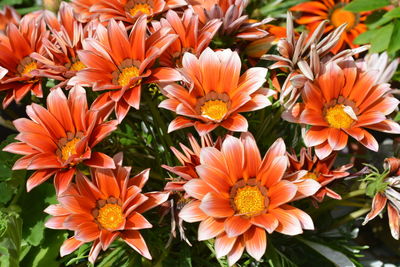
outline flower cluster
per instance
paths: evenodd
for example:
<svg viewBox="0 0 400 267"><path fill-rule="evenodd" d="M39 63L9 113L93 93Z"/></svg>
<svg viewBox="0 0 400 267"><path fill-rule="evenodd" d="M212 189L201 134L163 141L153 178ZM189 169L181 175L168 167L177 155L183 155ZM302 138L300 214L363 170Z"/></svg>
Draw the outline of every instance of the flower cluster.
<svg viewBox="0 0 400 267"><path fill-rule="evenodd" d="M49 11L37 11L20 17L13 8L7 7L0 14L0 91L5 109L25 104L27 118L17 118L13 123L17 132L16 141L2 150L22 156L14 163L13 170L33 170L25 185L29 191L53 177L57 202L44 211L52 216L46 223L47 228L73 231L74 235L66 240L60 250L61 256L70 254L85 243L93 242L88 259L94 263L101 250L106 250L118 237L145 258L153 258L139 230L153 227L141 213L162 204L171 212L173 231L177 222L182 238L189 242L190 237L185 236L183 223L199 223L197 239L201 241L213 239L217 258L226 256L230 267L238 261L245 251L258 262L266 253L268 235L274 232L292 236L314 229L313 218L297 205L312 202L315 209L326 197L341 200L340 192L327 187L350 175L351 163L334 167L337 156L347 148L352 138L370 150L378 151L379 145L371 130L391 134L400 134L400 125L390 117L399 105L389 82L398 65L398 60L390 61L387 54L362 56L369 46L359 47L353 43L355 37L366 30L365 22L368 12L354 13L343 9L349 0L328 0L305 2L291 8L297 19L288 11L285 32L282 27L270 24L273 19L251 20L245 12L248 0L187 1L183 0L74 0L70 3L62 2L57 15ZM181 150L170 147L180 165L175 166L161 165L171 175L161 192L142 192L150 174L149 168L130 179L131 167L123 166L122 151L114 156L102 144L122 125L138 114L145 118L155 114L144 114L141 98L155 90L157 95L156 112L172 112L174 117L164 129L153 119L153 127L166 135L184 128L197 131L201 141L189 133L190 148L181 143ZM366 216L365 223L378 215L389 199L388 210L392 235L398 240L400 211L398 187L399 159L388 159L390 173L375 192L372 212ZM302 134L298 146L278 136L271 138L269 143L259 140L256 127L266 127L253 114L277 112L277 119L302 126ZM296 34L293 22L305 24L310 33ZM276 43L278 54L262 55ZM36 96L29 99L25 97L29 92ZM265 60L273 62L267 70ZM280 84L279 76L285 76L285 81ZM294 145L288 151L285 143ZM267 88L268 82L276 88Z"/></svg>

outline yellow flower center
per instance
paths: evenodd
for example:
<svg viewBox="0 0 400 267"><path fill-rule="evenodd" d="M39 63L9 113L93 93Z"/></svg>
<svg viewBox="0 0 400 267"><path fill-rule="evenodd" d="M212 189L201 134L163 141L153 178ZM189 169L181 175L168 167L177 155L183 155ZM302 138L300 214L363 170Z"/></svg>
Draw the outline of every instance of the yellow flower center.
<svg viewBox="0 0 400 267"><path fill-rule="evenodd" d="M328 123L332 128L336 128L340 129L341 128L345 129L350 127L354 121L344 110L344 106L340 104L336 104L335 106L331 107L326 110L325 118Z"/></svg>
<svg viewBox="0 0 400 267"><path fill-rule="evenodd" d="M69 141L65 144L61 150L61 156L64 161L68 160L72 155L76 154L76 144L82 139L77 138L73 138L73 139Z"/></svg>
<svg viewBox="0 0 400 267"><path fill-rule="evenodd" d="M357 20L356 14L353 13L349 11L347 11L342 8L336 8L331 15L330 19L332 24L336 27L338 27L343 24L347 22L346 31L348 31L353 28L356 24L356 20Z"/></svg>
<svg viewBox="0 0 400 267"><path fill-rule="evenodd" d="M24 66L24 68L22 72L21 71L21 75L27 75L32 71L36 69L37 69L37 64L36 62L32 62Z"/></svg>
<svg viewBox="0 0 400 267"><path fill-rule="evenodd" d="M228 108L227 103L221 100L210 100L206 102L201 106L201 115L213 120L218 121L222 120L226 114L228 110Z"/></svg>
<svg viewBox="0 0 400 267"><path fill-rule="evenodd" d="M145 3L136 3L129 11L129 12L131 16L134 16L139 12L143 13L141 14L151 15L152 11L152 10L151 6Z"/></svg>
<svg viewBox="0 0 400 267"><path fill-rule="evenodd" d="M312 172L308 172L303 178L305 179L309 179L318 180L318 178L316 174Z"/></svg>
<svg viewBox="0 0 400 267"><path fill-rule="evenodd" d="M236 208L237 213L245 215L249 217L259 214L266 208L265 203L265 197L260 190L258 186L250 186L248 185L241 188L238 188L234 197L233 201Z"/></svg>
<svg viewBox="0 0 400 267"><path fill-rule="evenodd" d="M122 72L119 74L118 79L118 83L120 86L124 86L128 85L131 79L139 76L139 69L134 66L132 66L130 67L124 68Z"/></svg>
<svg viewBox="0 0 400 267"><path fill-rule="evenodd" d="M79 71L87 67L80 61L77 61L73 63L70 68L70 71Z"/></svg>
<svg viewBox="0 0 400 267"><path fill-rule="evenodd" d="M121 206L117 204L105 204L103 207L98 210L98 215L96 219L100 223L103 228L114 230L118 228L123 221L124 219Z"/></svg>

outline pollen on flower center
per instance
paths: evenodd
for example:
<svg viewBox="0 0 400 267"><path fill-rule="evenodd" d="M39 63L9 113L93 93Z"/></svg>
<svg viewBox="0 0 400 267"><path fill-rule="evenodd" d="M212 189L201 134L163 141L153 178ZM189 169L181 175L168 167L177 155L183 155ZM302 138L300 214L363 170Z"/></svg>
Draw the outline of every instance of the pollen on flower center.
<svg viewBox="0 0 400 267"><path fill-rule="evenodd" d="M265 201L265 197L257 185L255 186L246 185L246 186L237 189L236 194L233 199L233 202L236 209L237 214L242 214L250 217L259 214L266 209Z"/></svg>
<svg viewBox="0 0 400 267"><path fill-rule="evenodd" d="M150 5L145 3L136 3L129 11L129 12L131 16L135 16L138 12L141 12L143 14L149 15L153 12L150 11L152 10Z"/></svg>
<svg viewBox="0 0 400 267"><path fill-rule="evenodd" d="M340 104L336 104L335 106L331 107L326 110L325 118L328 123L332 128L336 128L340 129L341 128L345 129L350 127L354 121L344 110L344 105Z"/></svg>
<svg viewBox="0 0 400 267"><path fill-rule="evenodd" d="M209 100L202 105L200 109L201 111L201 115L213 120L218 121L222 120L226 114L228 110L228 106L227 103L221 100Z"/></svg>
<svg viewBox="0 0 400 267"><path fill-rule="evenodd" d="M24 68L21 73L21 75L27 75L32 71L36 69L37 69L37 64L36 62L32 62L24 66Z"/></svg>
<svg viewBox="0 0 400 267"><path fill-rule="evenodd" d="M114 230L118 228L123 221L124 219L121 206L117 204L111 204L107 203L102 207L98 210L98 213L97 220L103 228Z"/></svg>
<svg viewBox="0 0 400 267"><path fill-rule="evenodd" d="M69 157L75 154L76 154L76 144L82 139L77 138L73 138L73 139L69 141L65 144L61 150L61 158L65 161L69 159Z"/></svg>
<svg viewBox="0 0 400 267"><path fill-rule="evenodd" d="M134 66L130 66L132 67L127 67L122 70L118 77L118 83L120 86L124 86L128 85L131 79L139 76L139 69Z"/></svg>
<svg viewBox="0 0 400 267"><path fill-rule="evenodd" d="M313 172L308 172L304 177L303 175L303 179L309 179L318 180L318 179L317 175Z"/></svg>
<svg viewBox="0 0 400 267"><path fill-rule="evenodd" d="M87 67L80 61L77 61L73 63L70 68L70 71L78 71L83 69Z"/></svg>
<svg viewBox="0 0 400 267"><path fill-rule="evenodd" d="M349 11L347 11L342 8L336 8L331 15L330 19L332 24L336 27L338 27L343 24L346 23L347 23L346 27L346 31L348 31L353 28L356 24L357 20L356 14L353 13Z"/></svg>

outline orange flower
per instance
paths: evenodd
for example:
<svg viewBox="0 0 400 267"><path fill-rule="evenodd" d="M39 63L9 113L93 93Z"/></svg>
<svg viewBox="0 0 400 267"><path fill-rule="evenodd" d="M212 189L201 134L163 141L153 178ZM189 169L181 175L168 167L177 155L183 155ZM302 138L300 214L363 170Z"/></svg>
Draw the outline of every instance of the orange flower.
<svg viewBox="0 0 400 267"><path fill-rule="evenodd" d="M221 35L228 36L235 36L235 37L247 40L253 40L265 37L269 34L258 26L260 26L269 22L273 19L267 18L260 22L252 22L252 20L248 20L248 15L243 14L248 3L248 0L200 0L192 7L199 16L200 21L204 24L213 19L220 19L223 23L220 29Z"/></svg>
<svg viewBox="0 0 400 267"><path fill-rule="evenodd" d="M344 61L338 62L329 62L324 68L321 75L313 82L307 81L302 92L303 103L297 104L290 110L282 115L287 120L313 126L305 133L304 141L309 148L315 146L315 151L320 160L326 157L333 151L342 150L347 144L349 135L373 151L378 151L378 144L375 138L364 128L390 133L400 133L400 125L385 117L395 110L398 105L399 101L389 93L391 89L389 84L375 84L375 77L373 72L362 72L350 57Z"/></svg>
<svg viewBox="0 0 400 267"><path fill-rule="evenodd" d="M1 9L0 12L0 31L4 31L6 28L7 24L12 23L17 25L18 24L20 20L20 16L14 8L9 6L4 6L2 11Z"/></svg>
<svg viewBox="0 0 400 267"><path fill-rule="evenodd" d="M77 20L83 23L89 22L90 21L98 17L98 14L90 12L91 5L92 6L98 2L98 0L71 0L71 4L74 9Z"/></svg>
<svg viewBox="0 0 400 267"><path fill-rule="evenodd" d="M79 59L76 51L82 49L82 42L84 38L88 36L88 32L87 27L84 28L82 24L76 21L72 8L67 2L62 2L58 15L59 15L59 22L55 20L54 28L51 28L52 34L47 38L43 40L43 46L39 54L35 52L30 56L45 66L45 70L38 70L39 75L57 80L64 81L56 86L61 87L65 85L71 77L73 77L78 71L86 67Z"/></svg>
<svg viewBox="0 0 400 267"><path fill-rule="evenodd" d="M30 57L30 53L41 50L42 43L41 40L46 33L46 26L42 17L35 18L33 14L30 17L24 17L18 27L14 23L9 23L4 34L0 32L0 92L5 91L6 95L3 101L3 108L6 108L14 100L18 103L30 91L38 97L43 97L42 91L41 78L32 73L43 65Z"/></svg>
<svg viewBox="0 0 400 267"><path fill-rule="evenodd" d="M375 179L384 178L383 182L387 184L385 186L382 191L377 191L373 199L371 210L367 215L364 220L363 225L364 225L381 213L387 204L387 211L389 220L389 224L391 232L393 238L397 240L399 239L400 227L400 195L399 191L400 179L399 181L400 173L400 159L396 158L385 158L385 168L389 171L385 173L386 177L375 177Z"/></svg>
<svg viewBox="0 0 400 267"><path fill-rule="evenodd" d="M345 23L347 23L346 28L336 46L331 49L331 52L335 54L342 50L344 45L346 45L351 48L355 48L359 46L353 43L353 42L356 37L367 30L367 27L364 22L370 12L366 12L354 13L343 9L351 0L317 0L298 4L290 9L292 11L299 11L304 13L300 19L295 21L299 24L306 25L307 29L312 32L317 28L318 24L325 20L329 21L330 25L325 28L325 33L331 32L336 28Z"/></svg>
<svg viewBox="0 0 400 267"><path fill-rule="evenodd" d="M300 181L306 179L311 179L315 180L320 183L321 187L312 197L318 201L318 202L322 202L325 196L326 195L332 198L337 199L341 199L341 196L326 186L337 179L343 178L350 175L345 171L352 167L352 164L346 165L334 170L332 168L336 158L336 153L333 153L328 157L323 160L319 160L315 155L313 156L310 148L302 148L300 152L300 158L298 159L295 153L288 155L290 166L287 172L287 180L289 177L297 174L295 181ZM299 172L303 173L299 176L297 175Z"/></svg>
<svg viewBox="0 0 400 267"><path fill-rule="evenodd" d="M180 144L183 151L183 153L179 151L175 148L171 147L172 151L181 164L181 166L177 166L171 167L166 165L162 165L163 168L179 176L179 180L166 183L164 190L169 191L184 191L183 187L186 183L192 179L198 178L198 175L195 170L196 166L200 165L200 154L201 148L206 147L215 147L219 149L221 144L221 140L219 137L215 143L209 134L201 137L201 145L197 142L193 135L189 134L188 137L191 147L191 149L182 144Z"/></svg>
<svg viewBox="0 0 400 267"><path fill-rule="evenodd" d="M190 52L198 56L207 47L218 30L222 22L216 19L208 21L205 26L200 27L198 17L191 9L186 9L181 19L176 12L169 10L166 15L166 20L163 19L159 22L154 20L152 23L153 28L157 30L163 27L167 27L172 29L173 33L177 34L179 38L172 43L162 55L160 58L160 64L164 66L175 67L181 67L183 63L181 63L184 52Z"/></svg>
<svg viewBox="0 0 400 267"><path fill-rule="evenodd" d="M134 23L141 15L145 15L147 17L152 17L169 9L180 7L187 5L187 2L184 0L101 0L95 2L93 6L90 7L90 12L98 14L101 22L108 21L112 19L123 21L129 23Z"/></svg>
<svg viewBox="0 0 400 267"><path fill-rule="evenodd" d="M194 125L196 129L201 136L210 132L220 125L225 128L231 131L243 132L247 131L248 125L246 118L238 113L257 110L265 107L271 104L268 97L274 94L272 90L260 88L264 83L267 72L266 68L257 67L248 69L244 74L240 76L241 61L237 53L233 52L229 49L215 52L208 48L202 52L199 58L190 53L185 53L182 62L182 73L188 79L191 84L189 89L177 84L171 84L164 87L162 92L169 98L160 103L159 107L166 108L186 117L179 116L170 123L168 131L171 132L178 129L188 127Z"/></svg>
<svg viewBox="0 0 400 267"><path fill-rule="evenodd" d="M100 108L104 103L115 102L115 112L120 123L128 112L131 106L139 110L142 83L152 83L157 81L168 82L174 81L182 79L179 72L171 68L161 67L163 68L151 69L156 60L177 37L175 34L169 34L170 28L163 28L155 32L147 38L146 33L146 17L142 16L137 21L130 32L129 37L123 24L111 20L107 28L99 24L96 31L97 39L91 38L84 39L83 46L84 50L78 51L78 56L81 61L87 68L80 71L74 77L69 80L69 85L79 84L83 86L92 86L94 91L112 90L101 95L94 103L94 108Z"/></svg>
<svg viewBox="0 0 400 267"><path fill-rule="evenodd" d="M85 243L94 241L89 254L89 262L94 263L101 249L105 251L115 239L120 237L131 247L146 258L152 259L143 237L138 230L152 228L152 225L140 214L166 201L168 197L168 193L155 192L141 193L142 189L149 177L149 168L130 179L130 167L122 167L122 152L114 156L114 163L118 167L114 170L108 169L91 169L92 177L91 181L78 171L76 175L76 183L71 185L63 194L57 197L59 204L51 205L44 211L53 216L46 222L45 226L52 229L66 229L74 231L74 236L66 240L60 249L61 257L71 253Z"/></svg>
<svg viewBox="0 0 400 267"><path fill-rule="evenodd" d="M275 231L289 235L296 235L302 233L302 229L314 229L313 222L309 215L299 209L287 204L293 200L298 192L307 197L313 194L321 187L316 181L309 179L308 186L298 186L287 180L282 180L288 164L284 143L282 139L277 140L262 159L260 153L253 137L250 133L243 133L240 139L228 135L222 143L221 150L211 147L202 148L200 154L200 165L195 167L200 179L192 179L184 185L185 192L195 199L184 207L178 216L187 222L200 222L198 233L198 240L206 240L216 237L215 244L217 258L227 255L229 265L233 265L241 256L245 247L251 257L259 261L264 254L266 249L266 232L271 233Z"/></svg>
<svg viewBox="0 0 400 267"><path fill-rule="evenodd" d="M115 168L113 160L105 154L90 150L116 128L117 122L113 121L103 122L107 116L107 110L98 110L88 109L85 90L81 87L76 87L71 90L67 99L60 88L51 91L47 98L47 109L37 104L27 106L26 111L31 120L24 118L17 119L13 122L19 133L16 138L19 142L8 145L2 150L24 156L14 163L13 170L25 169L36 170L27 181L27 190L29 191L51 177L55 175L54 185L58 193L62 193L68 186L71 181L76 170L76 165L82 162L88 166L100 168Z"/></svg>

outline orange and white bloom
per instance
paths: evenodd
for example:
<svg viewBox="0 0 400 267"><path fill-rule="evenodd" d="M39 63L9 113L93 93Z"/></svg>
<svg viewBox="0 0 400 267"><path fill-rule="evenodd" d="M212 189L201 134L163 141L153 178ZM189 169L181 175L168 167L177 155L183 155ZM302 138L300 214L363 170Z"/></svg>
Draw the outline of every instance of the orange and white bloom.
<svg viewBox="0 0 400 267"><path fill-rule="evenodd" d="M194 13L191 9L186 9L181 18L178 15L175 11L169 10L166 15L165 19L161 19L160 22L156 21L152 21L153 30L154 29L158 30L163 27L167 27L172 29L174 33L178 35L178 39L173 42L160 57L160 64L164 66L175 67L182 67L182 57L185 52L190 52L198 56L199 56L202 51L207 48L222 23L220 20L216 19L208 21L203 27L199 22L198 15Z"/></svg>
<svg viewBox="0 0 400 267"><path fill-rule="evenodd" d="M328 20L330 25L325 28L325 33L331 32L345 23L347 23L345 30L342 34L336 46L331 49L332 53L336 54L346 46L352 48L359 47L355 44L353 42L356 37L367 30L367 27L364 23L369 12L354 13L343 9L352 0L315 0L317 1L312 1L301 3L291 8L290 10L303 12L301 17L295 21L299 24L305 25L310 32L313 32L322 21Z"/></svg>
<svg viewBox="0 0 400 267"><path fill-rule="evenodd" d="M311 149L302 148L300 152L300 157L298 158L296 154L288 154L289 166L287 173L287 180L291 176L296 176L295 181L298 182L305 179L312 179L320 183L321 187L312 197L319 202L322 202L325 196L328 196L334 199L341 199L341 196L326 186L339 178L340 179L348 176L351 174L346 171L354 165L348 164L335 169L333 167L337 154L333 153L325 159L321 160L316 156L312 154Z"/></svg>
<svg viewBox="0 0 400 267"><path fill-rule="evenodd" d="M82 42L88 35L87 27L83 27L83 25L75 19L75 15L72 6L65 2L62 2L58 15L58 19L50 29L53 34L42 40L43 44L41 51L32 53L31 57L43 64L46 68L37 70L38 74L44 77L50 78L61 81L63 82L56 86L61 87L67 83L70 78L74 76L76 72L86 67L78 58L77 51L82 49Z"/></svg>
<svg viewBox="0 0 400 267"><path fill-rule="evenodd" d="M381 213L386 205L389 220L389 224L391 232L393 238L397 240L399 239L400 231L400 167L400 159L396 158L386 158L385 161L385 168L388 172L382 177L375 177L375 179L383 178L384 185L381 190L377 191L373 198L371 210L367 215L364 220L363 225L364 225Z"/></svg>
<svg viewBox="0 0 400 267"><path fill-rule="evenodd" d="M170 123L168 131L171 132L175 130L187 127L194 126L201 136L210 132L219 126L221 126L231 131L242 132L247 131L248 125L246 118L238 113L257 110L265 107L271 105L269 97L275 93L272 90L261 88L266 80L267 68L257 67L248 69L244 74L240 75L241 63L239 56L237 52L233 52L229 49L215 52L208 48L202 52L199 58L190 53L185 53L182 62L183 67L181 71L189 83L186 87L178 84L171 84L164 86L162 92L169 98L160 103L159 107L165 108L175 112L180 115Z"/></svg>
<svg viewBox="0 0 400 267"><path fill-rule="evenodd" d="M100 22L107 22L113 19L133 24L140 16L144 15L150 18L167 10L180 7L187 5L187 2L184 0L101 0L95 2L90 8L90 13L98 14Z"/></svg>
<svg viewBox="0 0 400 267"><path fill-rule="evenodd" d="M60 88L51 91L47 98L47 109L35 103L26 107L26 112L31 119L23 118L18 119L13 122L19 133L16 137L19 142L9 144L2 150L24 156L15 162L13 170L25 169L30 170L36 170L27 181L27 190L29 191L55 175L54 183L57 193L62 193L67 188L75 173L77 164L82 163L90 167L105 168L115 168L113 160L103 153L92 151L92 148L116 129L117 121L104 122L108 115L110 109L96 110L88 109L85 90L81 87L76 87L71 90L67 99Z"/></svg>
<svg viewBox="0 0 400 267"><path fill-rule="evenodd" d="M180 80L181 76L178 71L168 67L153 68L153 65L157 59L177 37L175 34L169 34L170 28L162 28L149 36L148 37L146 32L147 26L146 17L142 16L136 22L129 35L123 24L111 20L107 28L101 25L97 25L96 38L88 38L83 41L83 50L78 51L78 56L80 60L87 68L81 70L74 77L69 80L69 85L79 84L79 85L92 87L93 91L108 91L100 96L94 103L94 107L99 108L105 103L113 102L115 105L115 112L119 122L125 117L131 107L139 109L142 84L157 82L170 82Z"/></svg>
<svg viewBox="0 0 400 267"><path fill-rule="evenodd" d="M391 89L389 83L375 84L376 78L374 72L364 72L358 68L352 58L338 62L329 62L322 71L321 75L313 81L307 81L301 94L303 103L299 103L282 115L286 120L300 123L311 126L304 135L304 142L309 147L315 147L315 151L320 160L326 157L333 151L342 150L347 144L349 135L371 150L377 151L379 146L376 140L365 128L390 133L400 134L400 128L399 124L385 117L395 110L398 105L399 101L390 94Z"/></svg>
<svg viewBox="0 0 400 267"><path fill-rule="evenodd" d="M7 93L3 100L3 108L6 108L13 101L20 102L27 93L31 92L38 97L43 97L41 81L41 77L34 74L32 72L42 67L42 64L36 61L30 56L32 52L36 52L40 50L42 46L42 39L46 34L46 24L42 18L36 18L34 14L29 17L24 17L18 26L12 23L8 24L4 33L0 32L0 92Z"/></svg>
<svg viewBox="0 0 400 267"><path fill-rule="evenodd" d="M113 241L119 237L144 257L151 259L149 250L139 230L153 227L145 218L142 213L168 200L168 193L154 192L142 193L142 189L149 177L149 168L129 179L131 168L122 166L122 152L113 157L117 169L91 169L91 181L78 171L76 175L76 183L72 183L65 192L57 197L59 204L51 205L44 211L53 216L46 222L45 226L52 229L65 229L74 231L74 235L65 241L60 249L61 256L69 254L76 250L84 243L93 242L89 255L89 262L94 263L101 249L106 250Z"/></svg>
<svg viewBox="0 0 400 267"><path fill-rule="evenodd" d="M199 179L192 179L184 185L185 192L194 199L183 208L179 215L186 222L200 222L198 233L198 240L207 240L216 237L215 244L217 258L227 255L229 265L233 265L241 256L245 248L249 255L257 260L261 259L266 250L267 238L266 232L271 233L275 231L288 235L296 235L302 233L304 229L315 229L312 220L308 214L288 204L299 194L305 197L312 195L321 187L316 181L309 179L304 186L298 186L291 181L282 179L287 168L288 162L284 141L279 139L271 146L263 159L262 159L256 143L251 133L243 133L240 139L228 135L224 140L220 150L212 147L202 148L200 152L200 165L196 166L196 171L199 175Z"/></svg>
<svg viewBox="0 0 400 267"><path fill-rule="evenodd" d="M1 9L0 12L0 32L5 30L7 25L10 23L12 23L18 25L18 24L20 20L20 16L16 10L12 7L8 6L4 6L2 11Z"/></svg>

